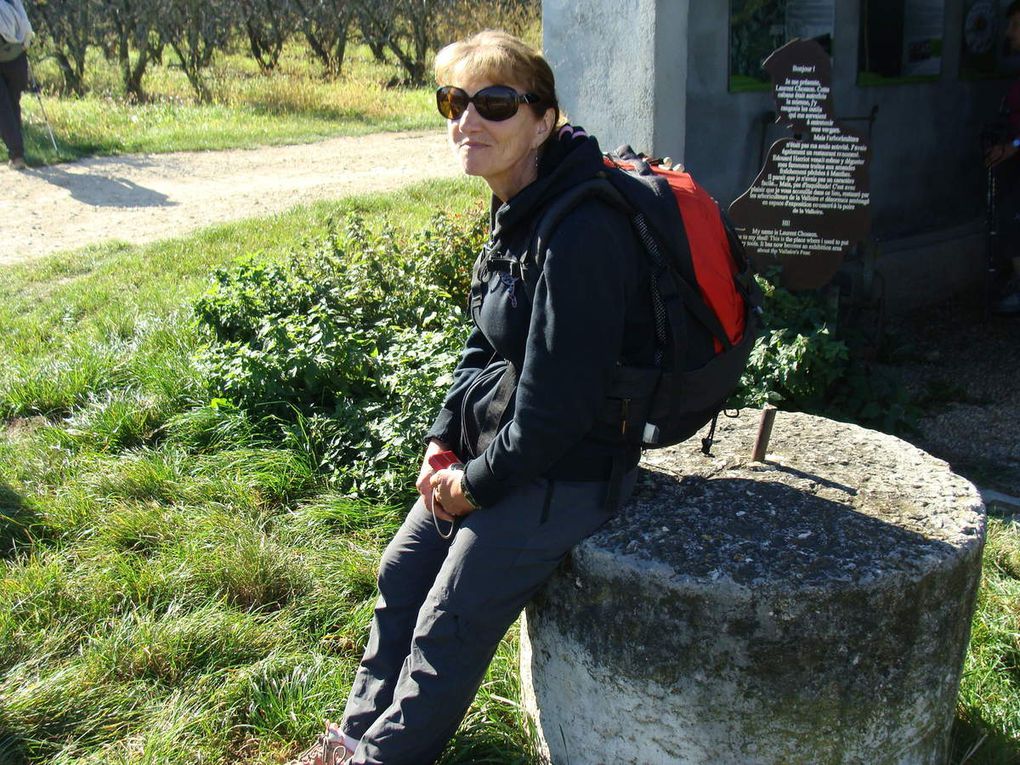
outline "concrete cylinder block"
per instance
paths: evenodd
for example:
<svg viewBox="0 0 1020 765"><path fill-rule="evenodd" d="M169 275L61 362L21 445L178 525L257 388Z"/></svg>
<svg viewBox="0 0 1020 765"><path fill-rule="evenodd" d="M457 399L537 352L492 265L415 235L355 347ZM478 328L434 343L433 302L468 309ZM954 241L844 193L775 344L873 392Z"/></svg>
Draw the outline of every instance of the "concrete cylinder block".
<svg viewBox="0 0 1020 765"><path fill-rule="evenodd" d="M780 412L764 463L750 460L759 417L747 410L740 418L722 419L712 457L705 457L693 443L647 454L635 495L612 522L581 544L528 610L522 629L522 696L554 765L713 763L869 763L944 763L979 579L986 516L977 490L944 463L894 437L813 416Z"/></svg>

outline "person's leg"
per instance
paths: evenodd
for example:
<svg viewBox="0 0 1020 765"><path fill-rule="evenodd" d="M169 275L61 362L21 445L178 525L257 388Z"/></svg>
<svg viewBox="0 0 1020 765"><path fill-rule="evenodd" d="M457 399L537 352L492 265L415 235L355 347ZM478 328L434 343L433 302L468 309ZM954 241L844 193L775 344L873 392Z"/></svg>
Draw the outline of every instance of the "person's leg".
<svg viewBox="0 0 1020 765"><path fill-rule="evenodd" d="M27 57L23 54L13 61L0 63L0 134L8 150L10 160L24 158L24 147L21 123L21 110L20 103L21 95L28 85L28 68Z"/></svg>
<svg viewBox="0 0 1020 765"><path fill-rule="evenodd" d="M452 540L444 539L437 531L432 516L419 498L412 508L400 529L386 548L380 564L379 579L380 596L377 601L368 644L356 675L346 707L341 728L345 735L357 740L391 703L398 676L411 647L411 639L419 611L433 582L445 559ZM440 522L445 533L447 524Z"/></svg>
<svg viewBox="0 0 1020 765"><path fill-rule="evenodd" d="M355 765L424 765L435 760L455 731L474 696L502 636L571 548L611 517L605 508L606 484L602 483L537 481L494 506L477 511L465 519L418 616L409 653L400 672L390 707L366 730L351 762ZM633 485L630 475L626 489Z"/></svg>
<svg viewBox="0 0 1020 765"><path fill-rule="evenodd" d="M14 103L12 99L12 92L8 84L8 76L7 72L10 62L0 62L0 138L6 146L9 158L15 158L14 147L17 143L16 138L16 121Z"/></svg>

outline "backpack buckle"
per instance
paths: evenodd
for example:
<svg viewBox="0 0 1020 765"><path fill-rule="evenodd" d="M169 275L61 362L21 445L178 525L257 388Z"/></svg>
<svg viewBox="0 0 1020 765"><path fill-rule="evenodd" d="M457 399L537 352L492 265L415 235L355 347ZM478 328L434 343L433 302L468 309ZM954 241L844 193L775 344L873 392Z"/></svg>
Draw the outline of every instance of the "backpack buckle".
<svg viewBox="0 0 1020 765"><path fill-rule="evenodd" d="M486 262L487 269L490 273L495 272L507 274L513 278L523 280L524 278L524 266L518 259L507 257L489 257Z"/></svg>

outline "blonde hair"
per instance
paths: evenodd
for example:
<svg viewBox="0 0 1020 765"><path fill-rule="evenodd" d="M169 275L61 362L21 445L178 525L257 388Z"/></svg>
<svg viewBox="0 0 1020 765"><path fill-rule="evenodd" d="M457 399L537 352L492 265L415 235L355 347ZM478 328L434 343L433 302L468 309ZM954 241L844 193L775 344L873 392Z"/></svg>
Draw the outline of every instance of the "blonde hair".
<svg viewBox="0 0 1020 765"><path fill-rule="evenodd" d="M447 45L436 54L434 65L435 78L439 85L450 84L461 78L470 77L488 80L495 84L515 84L538 96L539 100L529 105L539 118L550 108L555 110L554 126L560 123L560 114L553 72L542 54L518 38L502 30L485 30L465 39Z"/></svg>

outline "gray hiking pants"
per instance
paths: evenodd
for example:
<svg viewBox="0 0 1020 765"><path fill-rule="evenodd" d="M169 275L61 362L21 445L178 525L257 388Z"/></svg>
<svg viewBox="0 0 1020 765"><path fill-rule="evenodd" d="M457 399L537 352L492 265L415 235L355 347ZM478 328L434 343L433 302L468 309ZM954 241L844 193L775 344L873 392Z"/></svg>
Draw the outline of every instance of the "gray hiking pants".
<svg viewBox="0 0 1020 765"><path fill-rule="evenodd" d="M432 517L419 499L383 555L379 576L380 597L377 602L369 640L345 710L343 732L360 741L352 765L425 765L434 762L455 732L474 697L502 636L572 547L611 518L606 506L607 482L548 481L542 478L516 491L494 506L475 511L460 521L453 539L445 540L437 532ZM628 496L637 474L634 470L624 479L622 497Z"/></svg>

